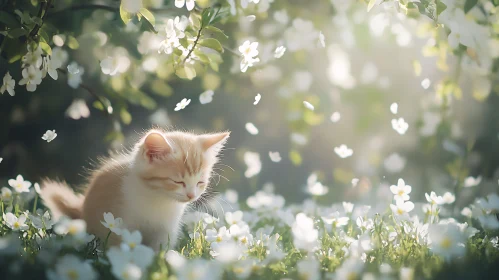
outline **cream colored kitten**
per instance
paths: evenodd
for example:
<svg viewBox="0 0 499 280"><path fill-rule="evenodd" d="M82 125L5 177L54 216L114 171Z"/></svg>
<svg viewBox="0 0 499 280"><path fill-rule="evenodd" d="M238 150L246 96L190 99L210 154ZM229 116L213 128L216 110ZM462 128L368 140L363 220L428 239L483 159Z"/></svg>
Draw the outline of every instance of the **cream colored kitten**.
<svg viewBox="0 0 499 280"><path fill-rule="evenodd" d="M183 132L167 132L152 130L141 139L130 153L116 158L112 158L92 174L84 195L76 194L64 183L49 181L43 182L41 196L44 202L50 209L56 219L63 215L76 219L85 219L88 232L94 234L104 240L109 230L101 224L104 212L111 212L116 217L121 217L127 229L140 231L143 236L143 243L158 251L160 244L174 248L178 235L182 216L187 205L196 200L205 192L211 177L213 166L217 163L219 154L229 136L229 132L214 134L197 135ZM114 245L120 242L119 236L112 234L109 242Z"/></svg>

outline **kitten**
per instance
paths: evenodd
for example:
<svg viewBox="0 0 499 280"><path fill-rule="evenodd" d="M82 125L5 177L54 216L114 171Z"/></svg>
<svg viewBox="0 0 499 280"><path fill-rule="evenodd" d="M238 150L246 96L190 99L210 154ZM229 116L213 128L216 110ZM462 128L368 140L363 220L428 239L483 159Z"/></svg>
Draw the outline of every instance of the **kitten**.
<svg viewBox="0 0 499 280"><path fill-rule="evenodd" d="M84 195L76 194L64 183L49 181L42 183L41 197L56 219L63 215L76 219L85 219L88 231L104 240L109 230L101 224L104 212L110 212L123 219L124 227L130 230L139 230L142 234L144 244L158 251L161 244L173 248L176 242L182 216L187 206L198 199L207 189L212 173L213 166L217 163L219 154L229 136L230 132L198 135L182 132L167 132L152 130L147 133L135 146L129 154L112 158L91 175ZM108 242L113 245L119 244L120 237L112 234Z"/></svg>

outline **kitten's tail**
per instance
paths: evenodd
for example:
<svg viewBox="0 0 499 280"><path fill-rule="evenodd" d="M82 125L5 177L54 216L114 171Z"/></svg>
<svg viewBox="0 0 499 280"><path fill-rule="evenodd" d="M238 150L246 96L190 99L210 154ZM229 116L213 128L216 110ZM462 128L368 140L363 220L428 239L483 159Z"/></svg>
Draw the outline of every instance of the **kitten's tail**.
<svg viewBox="0 0 499 280"><path fill-rule="evenodd" d="M62 216L66 216L75 219L81 219L82 217L83 202L85 197L81 194L76 194L66 183L49 180L42 181L40 196L47 207L51 210L53 218L57 220Z"/></svg>

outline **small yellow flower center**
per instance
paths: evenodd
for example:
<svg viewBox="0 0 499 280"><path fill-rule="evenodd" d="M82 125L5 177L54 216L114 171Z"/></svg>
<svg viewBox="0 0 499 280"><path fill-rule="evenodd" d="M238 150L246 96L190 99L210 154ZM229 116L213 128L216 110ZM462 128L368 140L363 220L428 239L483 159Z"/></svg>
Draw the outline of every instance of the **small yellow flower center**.
<svg viewBox="0 0 499 280"><path fill-rule="evenodd" d="M242 243L245 244L248 242L247 238L245 237L244 236L241 240Z"/></svg>
<svg viewBox="0 0 499 280"><path fill-rule="evenodd" d="M78 272L77 271L73 269L74 270L69 270L67 273L68 278L72 280L75 280L79 278Z"/></svg>
<svg viewBox="0 0 499 280"><path fill-rule="evenodd" d="M450 238L447 237L443 239L440 244L442 248L447 249L448 249L452 246L452 242Z"/></svg>
<svg viewBox="0 0 499 280"><path fill-rule="evenodd" d="M16 221L13 225L13 227L17 229L17 228L21 227L20 226L19 222Z"/></svg>
<svg viewBox="0 0 499 280"><path fill-rule="evenodd" d="M222 240L223 239L219 236L217 236L216 241L217 242L221 242Z"/></svg>
<svg viewBox="0 0 499 280"><path fill-rule="evenodd" d="M74 226L70 226L68 230L68 233L72 235L75 235L78 231L76 227Z"/></svg>
<svg viewBox="0 0 499 280"><path fill-rule="evenodd" d="M398 193L398 195L402 196L404 193L403 189L402 191L401 189Z"/></svg>
<svg viewBox="0 0 499 280"><path fill-rule="evenodd" d="M110 229L111 228L114 228L114 224L112 223L108 225Z"/></svg>
<svg viewBox="0 0 499 280"><path fill-rule="evenodd" d="M136 247L136 243L134 242L130 242L129 245L130 248L133 249Z"/></svg>
<svg viewBox="0 0 499 280"><path fill-rule="evenodd" d="M401 215L405 212L403 210L399 208L397 211L398 214Z"/></svg>
<svg viewBox="0 0 499 280"><path fill-rule="evenodd" d="M235 267L233 270L235 274L240 274L244 272L244 269L241 267Z"/></svg>

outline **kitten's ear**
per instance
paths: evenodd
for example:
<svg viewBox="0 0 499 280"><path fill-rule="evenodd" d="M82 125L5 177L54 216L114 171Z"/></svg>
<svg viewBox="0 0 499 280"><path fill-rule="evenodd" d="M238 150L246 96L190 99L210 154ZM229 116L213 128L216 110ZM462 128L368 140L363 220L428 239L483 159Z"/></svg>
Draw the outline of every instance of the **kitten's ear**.
<svg viewBox="0 0 499 280"><path fill-rule="evenodd" d="M150 132L145 138L143 144L143 148L144 154L150 163L155 159L162 158L172 152L172 148L169 144L165 137L161 134L157 132Z"/></svg>
<svg viewBox="0 0 499 280"><path fill-rule="evenodd" d="M200 136L200 138L203 150L206 151L210 149L216 150L218 153L223 146L229 137L230 136L230 132L222 132L224 133L208 134Z"/></svg>

